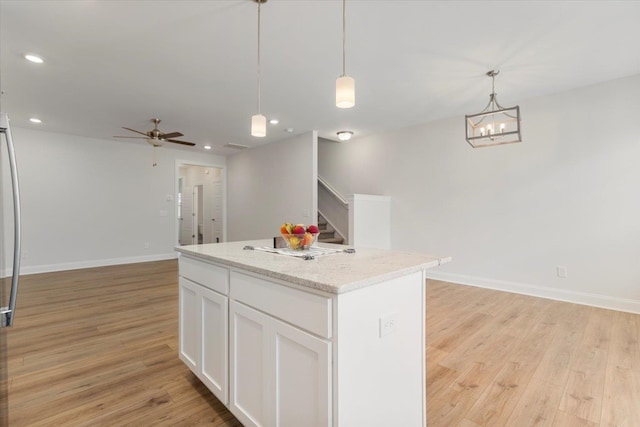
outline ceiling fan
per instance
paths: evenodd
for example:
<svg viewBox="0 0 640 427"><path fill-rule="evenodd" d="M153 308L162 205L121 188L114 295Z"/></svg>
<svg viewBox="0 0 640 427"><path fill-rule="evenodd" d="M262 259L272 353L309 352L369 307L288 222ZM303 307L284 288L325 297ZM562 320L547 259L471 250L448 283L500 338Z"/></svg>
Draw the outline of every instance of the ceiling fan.
<svg viewBox="0 0 640 427"><path fill-rule="evenodd" d="M164 142L168 142L190 146L195 146L196 144L191 142L176 140L171 138L181 137L183 134L179 132L162 133L158 128L158 124L162 121L157 118L152 118L151 121L154 125L154 129L146 132L144 132L125 127L123 129L145 136L114 136L114 138L128 138L145 139L150 144L156 147L163 146Z"/></svg>

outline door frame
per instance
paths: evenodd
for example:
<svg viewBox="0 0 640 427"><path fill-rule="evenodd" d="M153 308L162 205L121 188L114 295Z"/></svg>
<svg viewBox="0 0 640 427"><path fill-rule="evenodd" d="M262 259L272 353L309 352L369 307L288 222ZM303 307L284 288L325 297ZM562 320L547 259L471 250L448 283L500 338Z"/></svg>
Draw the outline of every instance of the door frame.
<svg viewBox="0 0 640 427"><path fill-rule="evenodd" d="M227 242L227 184L227 176L226 165L212 162L206 162L194 160L176 159L175 161L174 178L174 213L175 221L174 226L175 230L175 234L174 238L175 246L179 246L179 230L180 225L177 213L177 204L179 188L179 171L180 167L194 166L215 168L221 170L222 196L222 204L223 202L222 213L223 216L222 221L222 230L223 242Z"/></svg>

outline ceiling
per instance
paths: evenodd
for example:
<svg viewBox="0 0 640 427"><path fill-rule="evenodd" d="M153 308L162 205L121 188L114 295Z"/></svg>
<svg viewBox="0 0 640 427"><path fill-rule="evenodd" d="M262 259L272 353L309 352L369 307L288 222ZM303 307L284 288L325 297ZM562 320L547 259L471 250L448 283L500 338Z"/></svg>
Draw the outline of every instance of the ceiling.
<svg viewBox="0 0 640 427"><path fill-rule="evenodd" d="M454 116L462 116L482 110L488 100L492 81L484 74L490 69L500 69L495 88L502 106L512 106L527 99L640 73L640 1L481 1L349 0L346 4L346 71L356 82L356 107L344 110L335 107L335 80L342 72L342 2L334 0L270 0L262 6L261 62L262 114L281 123L268 126L267 138L250 137L250 117L257 112L256 66L257 54L257 3L251 0L180 1L56 1L0 0L1 107L17 126L111 140L113 135L133 135L120 127L151 130L150 117L160 117L162 132L182 131L184 140L196 142L198 151L207 143L214 145L212 152L226 155L237 151L222 147L229 143L256 146L315 129L322 138L336 139L336 131L351 130L359 137ZM45 63L38 66L23 59L28 52L43 56ZM35 115L44 121L38 126L27 121ZM143 139L124 141L143 144Z"/></svg>

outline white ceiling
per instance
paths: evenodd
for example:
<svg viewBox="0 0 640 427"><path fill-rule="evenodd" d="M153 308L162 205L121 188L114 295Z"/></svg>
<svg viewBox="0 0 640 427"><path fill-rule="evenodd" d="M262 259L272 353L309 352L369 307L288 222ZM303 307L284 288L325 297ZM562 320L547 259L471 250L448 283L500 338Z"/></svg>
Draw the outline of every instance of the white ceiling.
<svg viewBox="0 0 640 427"><path fill-rule="evenodd" d="M284 139L288 127L296 134L314 129L323 137L333 139L338 130L354 130L355 138L453 116L461 116L461 139L464 114L481 111L488 100L491 81L484 73L493 68L502 70L495 83L501 105L511 106L530 98L640 73L640 1L467 1L347 0L347 73L356 79L356 107L344 111L335 107L334 84L342 69L342 2L338 0L270 0L262 6L262 114L280 119L280 125L269 125L267 138L250 137L250 118L256 111L257 3L251 0L171 1L56 1L0 0L1 107L17 126L113 140L112 135L132 135L120 126L143 130L151 129L150 117L160 117L163 132L184 132L183 140L197 142L199 151L206 142L215 145L214 153L227 154L235 151L219 148L228 143L252 146ZM23 59L25 53L38 53L46 61L38 66ZM32 116L40 117L44 124L34 125L27 121Z"/></svg>

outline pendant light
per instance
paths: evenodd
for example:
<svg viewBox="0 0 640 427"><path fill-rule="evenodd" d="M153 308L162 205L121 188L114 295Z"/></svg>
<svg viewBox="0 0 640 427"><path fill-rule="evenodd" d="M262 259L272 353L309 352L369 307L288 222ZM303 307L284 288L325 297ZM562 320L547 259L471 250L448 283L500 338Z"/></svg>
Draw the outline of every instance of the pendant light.
<svg viewBox="0 0 640 427"><path fill-rule="evenodd" d="M267 0L255 0L258 4L258 22L257 53L257 114L253 115L251 121L251 135L255 137L266 137L266 117L261 114L261 97L260 74L260 34L261 12L261 3L266 3Z"/></svg>
<svg viewBox="0 0 640 427"><path fill-rule="evenodd" d="M346 75L346 56L345 52L346 38L346 0L343 0L343 8L342 12L343 18L343 29L342 58L342 74L336 81L336 106L339 108L352 108L355 104L355 83L354 79Z"/></svg>
<svg viewBox="0 0 640 427"><path fill-rule="evenodd" d="M521 119L519 106L507 108L502 107L498 102L494 83L499 71L492 70L486 73L492 80L492 91L489 102L485 108L479 113L465 116L466 120L466 141L474 148L521 142L521 129L520 127Z"/></svg>

